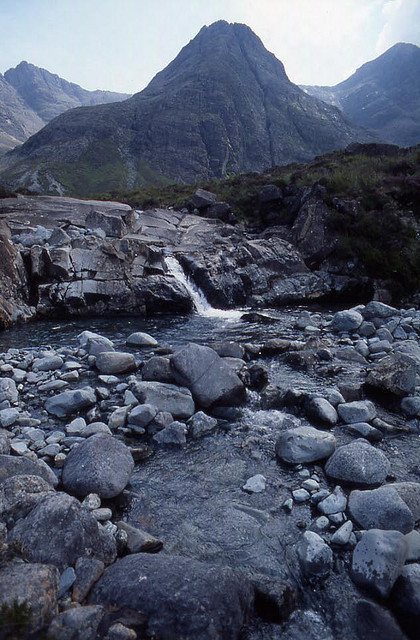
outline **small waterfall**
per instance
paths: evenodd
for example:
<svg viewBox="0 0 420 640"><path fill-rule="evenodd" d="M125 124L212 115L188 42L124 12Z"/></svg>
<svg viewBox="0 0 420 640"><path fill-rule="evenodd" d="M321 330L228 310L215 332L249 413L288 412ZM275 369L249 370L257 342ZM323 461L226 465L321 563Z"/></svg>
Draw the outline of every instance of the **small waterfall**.
<svg viewBox="0 0 420 640"><path fill-rule="evenodd" d="M204 292L196 285L192 279L187 276L178 260L173 256L167 256L165 259L165 263L171 275L186 288L191 297L195 309L198 315L208 317L217 317L235 320L239 320L242 315L242 311L232 310L225 310L212 307L206 298Z"/></svg>

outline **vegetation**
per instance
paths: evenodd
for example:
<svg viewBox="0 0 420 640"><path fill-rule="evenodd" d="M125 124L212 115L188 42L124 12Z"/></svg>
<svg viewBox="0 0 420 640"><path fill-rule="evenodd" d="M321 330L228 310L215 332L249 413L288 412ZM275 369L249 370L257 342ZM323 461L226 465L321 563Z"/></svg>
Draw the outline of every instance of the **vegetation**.
<svg viewBox="0 0 420 640"><path fill-rule="evenodd" d="M0 607L0 640L17 640L27 638L28 628L31 616L31 612L27 603L20 604L15 601L10 605L3 603Z"/></svg>

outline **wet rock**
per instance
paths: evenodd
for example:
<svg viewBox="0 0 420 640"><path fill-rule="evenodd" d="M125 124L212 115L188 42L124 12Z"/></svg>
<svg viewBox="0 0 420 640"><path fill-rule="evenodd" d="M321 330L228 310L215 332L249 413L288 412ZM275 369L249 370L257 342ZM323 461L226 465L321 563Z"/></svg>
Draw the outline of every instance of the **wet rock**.
<svg viewBox="0 0 420 640"><path fill-rule="evenodd" d="M312 531L306 531L303 535L297 546L297 552L299 560L303 573L307 576L323 577L329 574L332 567L333 559L333 554L331 549L319 535Z"/></svg>
<svg viewBox="0 0 420 640"><path fill-rule="evenodd" d="M1 624L1 632L2 638L16 638L16 628L12 624L8 631L6 614L8 607L11 612L14 605L26 606L29 612L28 629L19 629L18 633L35 632L41 630L57 612L58 602L59 573L56 567L47 564L21 563L13 563L8 565L3 565L0 569L0 607L4 607Z"/></svg>
<svg viewBox="0 0 420 640"><path fill-rule="evenodd" d="M127 346L146 347L157 346L158 344L157 340L148 334L143 332L136 332L129 335L126 341Z"/></svg>
<svg viewBox="0 0 420 640"><path fill-rule="evenodd" d="M124 374L130 373L136 370L137 367L135 359L133 355L129 353L119 352L112 351L112 352L103 351L96 356L96 366L100 373L109 375Z"/></svg>
<svg viewBox="0 0 420 640"><path fill-rule="evenodd" d="M420 564L412 564L404 566L395 584L392 593L392 603L395 608L403 613L418 616L420 616Z"/></svg>
<svg viewBox="0 0 420 640"><path fill-rule="evenodd" d="M231 405L236 406L242 403L245 397L245 387L239 378L215 351L211 348L191 343L172 354L171 365L176 381L189 388L198 404L205 408L215 405L227 406Z"/></svg>
<svg viewBox="0 0 420 640"><path fill-rule="evenodd" d="M276 456L287 463L299 463L310 462L327 458L334 452L336 444L335 438L332 434L320 431L312 427L304 427L306 426L289 429L281 433L276 443Z"/></svg>
<svg viewBox="0 0 420 640"><path fill-rule="evenodd" d="M147 361L142 369L142 379L146 381L155 381L169 383L173 383L175 382L170 363L170 359L163 356L154 356Z"/></svg>
<svg viewBox="0 0 420 640"><path fill-rule="evenodd" d="M62 418L82 410L91 408L96 402L96 398L94 390L89 387L85 387L87 388L66 391L50 398L45 401L45 409L52 415Z"/></svg>
<svg viewBox="0 0 420 640"><path fill-rule="evenodd" d="M87 351L91 355L97 355L93 352L95 351L95 346L101 345L105 351L111 351L113 348L113 342L104 336L102 336L99 334L85 330L78 335L79 345Z"/></svg>
<svg viewBox="0 0 420 640"><path fill-rule="evenodd" d="M78 500L64 493L53 493L43 498L38 504L26 517L19 520L9 535L9 542L28 560L32 562L47 562L54 565L62 570L69 566L73 566L79 556L90 555L100 559L107 563L111 562L115 559L116 553L115 541L112 535L98 528L97 520L86 510L82 508Z"/></svg>
<svg viewBox="0 0 420 640"><path fill-rule="evenodd" d="M347 500L346 496L342 490L338 485L331 494L318 503L318 509L322 514L327 515L335 514L340 512L344 512L346 508L347 504Z"/></svg>
<svg viewBox="0 0 420 640"><path fill-rule="evenodd" d="M406 637L401 630L396 620L388 610L381 606L373 602L366 600L359 600L354 606L357 637L361 640L406 640Z"/></svg>
<svg viewBox="0 0 420 640"><path fill-rule="evenodd" d="M165 383L155 382L141 382L136 384L132 387L133 392L140 402L156 406L161 411L165 411L170 413L176 418L189 418L195 413L195 404L191 392L187 388Z"/></svg>
<svg viewBox="0 0 420 640"><path fill-rule="evenodd" d="M367 529L376 528L374 529L396 530L406 534L414 528L414 519L411 511L395 489L390 486L384 486L373 490L359 491L358 490L352 491L349 497L349 511L350 515L362 528Z"/></svg>
<svg viewBox="0 0 420 640"><path fill-rule="evenodd" d="M104 613L103 607L96 605L90 605L81 607L71 608L58 614L53 620L48 628L47 637L48 640L95 640L97 637L97 632L99 625Z"/></svg>
<svg viewBox="0 0 420 640"><path fill-rule="evenodd" d="M308 418L316 424L320 424L326 426L334 426L338 421L338 415L336 410L328 400L324 398L310 398L305 405Z"/></svg>
<svg viewBox="0 0 420 640"><path fill-rule="evenodd" d="M215 566L183 557L142 554L134 554L121 559L108 568L93 589L89 597L90 603L98 603L105 606L112 605L118 609L129 608L146 615L148 632L161 637L181 637L185 640L232 640L238 637L241 628L252 605L253 598L251 586L244 578L239 578L229 567Z"/></svg>
<svg viewBox="0 0 420 640"><path fill-rule="evenodd" d="M16 475L5 479L0 485L0 514L4 519L11 518L16 520L27 515L47 493L54 491L53 487L45 480L42 477L34 475Z"/></svg>
<svg viewBox="0 0 420 640"><path fill-rule="evenodd" d="M186 444L186 435L187 429L184 423L174 421L169 425L156 433L153 437L153 441L158 444L163 445L170 445L181 446Z"/></svg>
<svg viewBox="0 0 420 640"><path fill-rule="evenodd" d="M397 531L384 531L375 529L365 532L354 549L352 563L352 577L356 584L371 589L384 598L389 596L393 586L403 568L407 552L407 543L404 535Z"/></svg>
<svg viewBox="0 0 420 640"><path fill-rule="evenodd" d="M415 360L405 354L395 352L383 358L369 370L366 380L366 385L384 391L390 392L395 395L401 397L414 394L415 390L417 366Z"/></svg>
<svg viewBox="0 0 420 640"><path fill-rule="evenodd" d="M3 482L4 480L13 476L26 475L32 475L39 476L45 480L49 484L53 487L58 486L58 481L57 477L48 465L41 460L33 461L26 458L18 458L14 456L4 455L0 455L0 482Z"/></svg>
<svg viewBox="0 0 420 640"><path fill-rule="evenodd" d="M338 405L338 413L340 417L345 423L350 424L355 423L368 422L376 417L376 410L374 404L369 401L355 401Z"/></svg>
<svg viewBox="0 0 420 640"><path fill-rule="evenodd" d="M97 434L90 437L73 449L68 456L64 465L62 480L64 488L69 492L82 497L86 496L90 493L96 493L102 498L111 498L121 493L129 481L134 467L134 462L128 447L118 440L105 434Z"/></svg>
<svg viewBox="0 0 420 640"><path fill-rule="evenodd" d="M354 310L346 310L344 311L340 311L334 314L332 322L332 330L339 332L350 332L355 331L359 328L363 321L363 317L358 311Z"/></svg>
<svg viewBox="0 0 420 640"><path fill-rule="evenodd" d="M194 438L200 438L210 434L217 428L217 419L210 416L201 411L199 411L192 416L187 422L189 429L189 434Z"/></svg>
<svg viewBox="0 0 420 640"><path fill-rule="evenodd" d="M127 548L130 553L137 553L141 552L146 553L155 553L161 550L163 546L162 542L147 532L122 521L117 522L117 526L120 531L124 531L127 535Z"/></svg>
<svg viewBox="0 0 420 640"><path fill-rule="evenodd" d="M349 444L342 446L335 451L326 463L325 471L328 476L336 480L350 484L362 485L368 487L378 485L383 483L390 471L390 462L382 452L378 450L362 439L357 439Z"/></svg>

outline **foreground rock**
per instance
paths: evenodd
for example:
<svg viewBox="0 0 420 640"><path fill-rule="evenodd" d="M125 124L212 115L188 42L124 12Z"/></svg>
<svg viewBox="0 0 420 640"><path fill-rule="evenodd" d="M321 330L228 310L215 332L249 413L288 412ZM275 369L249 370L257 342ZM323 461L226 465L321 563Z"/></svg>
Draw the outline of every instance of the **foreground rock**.
<svg viewBox="0 0 420 640"><path fill-rule="evenodd" d="M410 509L395 489L391 486L382 487L369 491L352 491L349 498L349 511L351 516L362 528L367 529L373 528L377 529L396 530L404 533L408 533L414 528L414 518Z"/></svg>
<svg viewBox="0 0 420 640"><path fill-rule="evenodd" d="M201 563L194 560L175 556L151 556L144 554L135 554L118 561L106 570L102 578L97 582L90 595L89 602L106 606L112 605L115 610L132 609L146 617L148 634L155 634L159 637L174 637L189 640L232 640L237 638L251 608L253 599L252 590L247 581L239 577L229 568Z"/></svg>
<svg viewBox="0 0 420 640"><path fill-rule="evenodd" d="M289 463L300 463L311 462L327 458L334 452L336 444L336 439L332 434L309 427L302 426L293 429L289 429L281 433L276 443L276 454L279 459Z"/></svg>
<svg viewBox="0 0 420 640"><path fill-rule="evenodd" d="M120 494L129 481L134 467L134 462L131 454L126 445L114 438L105 434L98 433L89 437L70 452L64 465L62 482L64 487L69 493L84 497L91 493L96 493L102 498L112 498Z"/></svg>
<svg viewBox="0 0 420 640"><path fill-rule="evenodd" d="M325 470L328 476L343 483L360 485L370 487L382 484L385 480L390 471L390 462L383 453L362 439L357 439L349 444L338 448L326 463Z"/></svg>
<svg viewBox="0 0 420 640"><path fill-rule="evenodd" d="M96 398L94 390L90 388L83 389L78 389L64 392L47 399L45 403L45 407L48 412L56 417L63 418L93 406L96 402Z"/></svg>

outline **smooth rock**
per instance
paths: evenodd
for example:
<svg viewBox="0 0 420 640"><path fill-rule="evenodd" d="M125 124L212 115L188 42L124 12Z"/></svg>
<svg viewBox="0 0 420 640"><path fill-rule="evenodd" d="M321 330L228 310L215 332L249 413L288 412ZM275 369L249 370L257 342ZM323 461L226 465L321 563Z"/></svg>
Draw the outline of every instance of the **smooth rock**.
<svg viewBox="0 0 420 640"><path fill-rule="evenodd" d="M52 355L44 357L35 359L32 365L33 371L54 371L61 368L64 363L63 359L57 355Z"/></svg>
<svg viewBox="0 0 420 640"><path fill-rule="evenodd" d="M309 427L303 426L281 432L276 444L276 456L287 463L301 463L310 462L327 458L334 452L336 444L335 438L332 434Z"/></svg>
<svg viewBox="0 0 420 640"><path fill-rule="evenodd" d="M155 346L159 345L158 344L157 340L148 334L143 332L136 332L129 335L126 341L127 346L148 347Z"/></svg>
<svg viewBox="0 0 420 640"><path fill-rule="evenodd" d="M4 377L6 378L0 378L0 403L6 400L13 404L18 401L18 397L19 395L16 386L15 381L11 378Z"/></svg>
<svg viewBox="0 0 420 640"><path fill-rule="evenodd" d="M45 408L50 414L60 418L65 417L82 410L88 409L96 404L96 398L94 390L89 387L85 387L87 388L66 391L62 393L47 399L45 402Z"/></svg>
<svg viewBox="0 0 420 640"><path fill-rule="evenodd" d="M165 383L155 382L139 382L134 385L132 390L141 403L154 405L161 411L170 412L174 418L189 418L195 413L195 404L191 392L187 388Z"/></svg>
<svg viewBox="0 0 420 640"><path fill-rule="evenodd" d="M348 506L350 515L363 529L369 529L373 528L377 529L396 530L402 533L408 533L414 528L414 519L411 511L395 489L390 485L371 490L360 491L356 490L350 493Z"/></svg>
<svg viewBox="0 0 420 640"><path fill-rule="evenodd" d="M35 462L26 458L17 457L2 454L0 457L0 482L3 482L4 480L13 476L24 475L34 475L39 476L45 480L49 484L53 487L57 487L58 483L57 477L48 465L41 460Z"/></svg>
<svg viewBox="0 0 420 640"><path fill-rule="evenodd" d="M353 531L353 524L350 520L341 525L336 531L331 538L331 544L339 546L346 546L350 541L351 535Z"/></svg>
<svg viewBox="0 0 420 640"><path fill-rule="evenodd" d="M0 427L5 428L12 426L16 422L18 418L20 413L18 409L14 408L8 408L0 410Z"/></svg>
<svg viewBox="0 0 420 640"><path fill-rule="evenodd" d="M336 410L328 400L324 398L311 398L306 405L306 412L310 420L316 424L320 424L326 426L334 426L338 421L338 415Z"/></svg>
<svg viewBox="0 0 420 640"><path fill-rule="evenodd" d="M244 491L251 493L260 493L264 491L266 487L266 478L262 474L258 474L253 476L247 480L244 486L242 487Z"/></svg>
<svg viewBox="0 0 420 640"><path fill-rule="evenodd" d="M346 445L339 447L332 455L327 462L325 467L325 471L328 476L341 482L369 487L382 484L385 480L390 471L390 462L384 454L364 440L358 439Z"/></svg>
<svg viewBox="0 0 420 640"><path fill-rule="evenodd" d="M93 557L83 556L77 559L75 566L76 579L73 585L72 594L72 599L76 602L80 602L84 601L95 582L100 578L104 571L105 565L102 561Z"/></svg>
<svg viewBox="0 0 420 640"><path fill-rule="evenodd" d="M341 512L345 511L347 504L347 498L343 491L338 485L331 494L318 503L318 509L322 514L327 515L335 514Z"/></svg>
<svg viewBox="0 0 420 640"><path fill-rule="evenodd" d="M343 310L345 311L340 311L334 314L332 322L332 330L339 332L350 332L355 331L359 328L363 321L363 317L358 311L352 310Z"/></svg>
<svg viewBox="0 0 420 640"><path fill-rule="evenodd" d="M100 373L108 375L123 374L134 372L137 368L136 360L132 354L128 353L112 351L111 352L103 351L96 356L96 366Z"/></svg>
<svg viewBox="0 0 420 640"><path fill-rule="evenodd" d="M117 522L117 526L120 531L124 531L127 535L127 548L130 553L137 553L141 552L146 553L155 553L161 550L163 546L162 542L147 532L122 521Z"/></svg>
<svg viewBox="0 0 420 640"><path fill-rule="evenodd" d="M306 531L298 543L297 548L297 553L302 570L305 575L310 576L323 577L329 574L332 567L333 559L333 554L331 549L319 535L312 531Z"/></svg>
<svg viewBox="0 0 420 640"><path fill-rule="evenodd" d="M128 423L136 425L145 428L151 423L158 413L158 409L154 405L148 404L141 404L134 407L128 414Z"/></svg>
<svg viewBox="0 0 420 640"><path fill-rule="evenodd" d="M343 421L348 424L364 422L368 422L376 417L376 409L374 405L371 401L354 401L338 405L338 414Z"/></svg>

